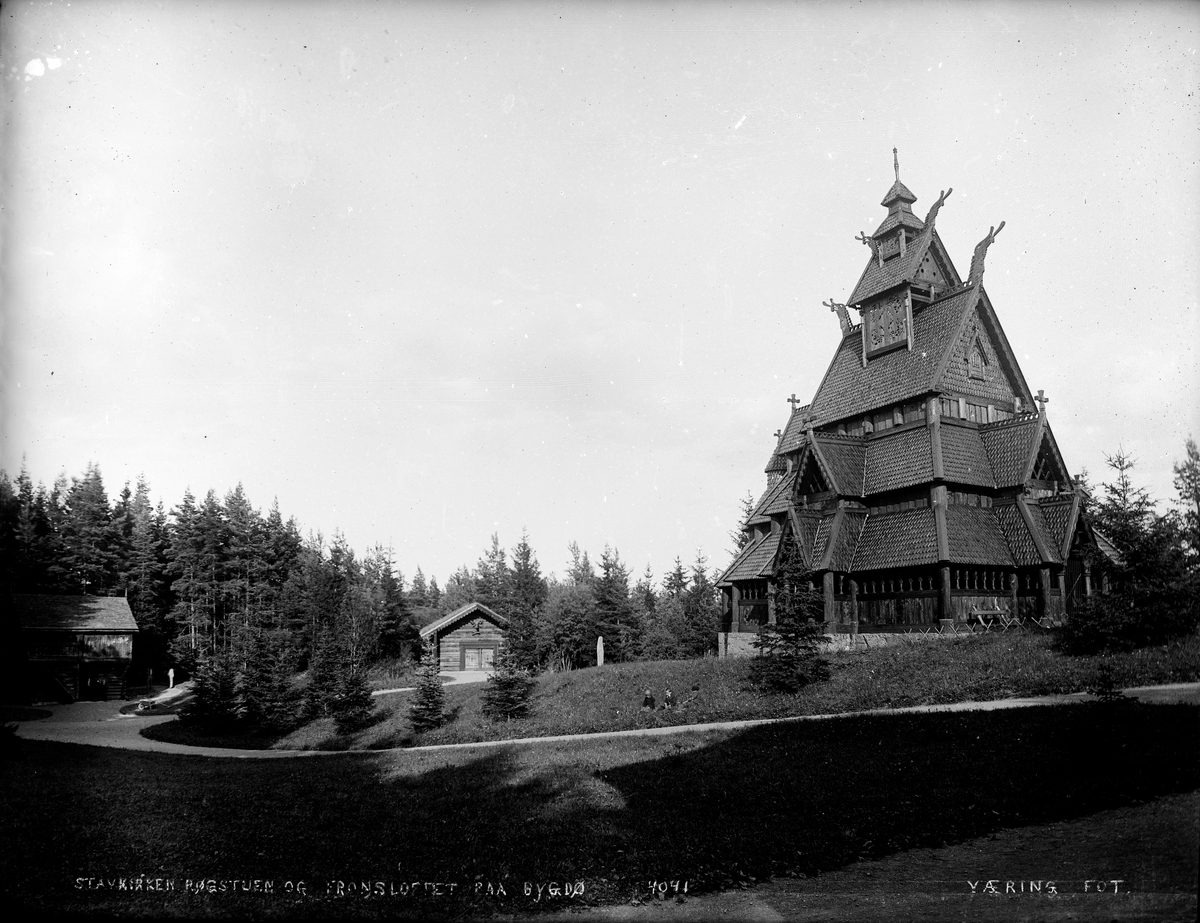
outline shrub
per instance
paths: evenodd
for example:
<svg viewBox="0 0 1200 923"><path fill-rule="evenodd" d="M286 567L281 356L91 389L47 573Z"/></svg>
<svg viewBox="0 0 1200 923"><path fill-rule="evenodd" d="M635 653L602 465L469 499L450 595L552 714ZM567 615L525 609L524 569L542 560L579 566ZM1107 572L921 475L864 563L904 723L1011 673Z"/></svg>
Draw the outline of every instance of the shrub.
<svg viewBox="0 0 1200 923"><path fill-rule="evenodd" d="M414 730L420 732L437 728L445 722L445 696L440 677L440 664L431 645L423 655L418 672L418 682L409 712L410 721Z"/></svg>
<svg viewBox="0 0 1200 923"><path fill-rule="evenodd" d="M1095 675L1087 690L1104 702L1113 702L1125 698L1112 664L1106 658L1098 664Z"/></svg>
<svg viewBox="0 0 1200 923"><path fill-rule="evenodd" d="M485 716L493 720L511 720L523 718L528 714L530 697L536 683L528 671L520 668L513 657L502 651L496 665L495 671L487 680L482 696L482 711Z"/></svg>
<svg viewBox="0 0 1200 923"><path fill-rule="evenodd" d="M775 600L776 624L762 624L754 643L757 655L751 663L751 678L754 684L765 691L779 693L793 693L812 682L829 678L828 663L818 655L818 643L822 635L823 595L814 588L813 574L805 568L800 550L793 536L788 533L782 544L780 564L776 574L776 593Z"/></svg>
<svg viewBox="0 0 1200 923"><path fill-rule="evenodd" d="M217 650L199 660L196 666L193 681L193 697L180 711L181 719L193 723L215 726L230 726L238 721L238 683L236 666L229 651Z"/></svg>
<svg viewBox="0 0 1200 923"><path fill-rule="evenodd" d="M812 620L784 614L775 625L762 625L754 642L756 656L751 660L750 673L752 682L763 691L774 693L794 693L809 684L829 677L828 663L818 655L818 643L822 635L820 626Z"/></svg>
<svg viewBox="0 0 1200 923"><path fill-rule="evenodd" d="M333 715L339 733L348 733L361 728L369 722L373 709L373 698L362 670L351 670L345 676L330 705L330 710Z"/></svg>
<svg viewBox="0 0 1200 923"><path fill-rule="evenodd" d="M1156 586L1144 584L1130 584L1115 593L1092 597L1072 614L1058 636L1058 646L1066 653L1081 655L1130 650L1155 645L1161 645L1194 632L1200 619L1200 600L1185 586Z"/></svg>
<svg viewBox="0 0 1200 923"><path fill-rule="evenodd" d="M1155 504L1145 489L1134 486L1132 479L1133 459L1120 450L1106 460L1116 474L1115 482L1103 484L1103 498L1091 509L1095 524L1109 538L1117 552L1116 560L1103 562L1114 591L1093 599L1070 616L1058 640L1061 648L1069 653L1082 654L1127 650L1165 643L1192 634L1200 623L1200 571L1190 547L1184 522L1175 510L1161 516L1155 510Z"/></svg>

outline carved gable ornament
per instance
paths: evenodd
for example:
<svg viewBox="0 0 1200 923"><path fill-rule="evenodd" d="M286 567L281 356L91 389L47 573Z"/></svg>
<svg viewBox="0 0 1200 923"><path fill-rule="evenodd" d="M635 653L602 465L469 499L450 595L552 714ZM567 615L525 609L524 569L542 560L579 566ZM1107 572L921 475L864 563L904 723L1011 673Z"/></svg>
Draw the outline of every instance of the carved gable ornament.
<svg viewBox="0 0 1200 923"><path fill-rule="evenodd" d="M874 357L900 347L911 348L912 328L912 309L910 293L907 288L883 297L865 309L862 327L864 363Z"/></svg>

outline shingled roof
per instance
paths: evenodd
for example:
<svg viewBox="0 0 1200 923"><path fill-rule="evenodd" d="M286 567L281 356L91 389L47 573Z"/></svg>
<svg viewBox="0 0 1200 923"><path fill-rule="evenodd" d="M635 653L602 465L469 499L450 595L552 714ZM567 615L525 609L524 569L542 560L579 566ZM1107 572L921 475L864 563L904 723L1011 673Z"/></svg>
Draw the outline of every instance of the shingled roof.
<svg viewBox="0 0 1200 923"><path fill-rule="evenodd" d="M831 487L840 494L847 496L862 496L865 458L867 450L866 440L861 437L841 436L834 434L814 434L815 452L822 461L822 469L831 482Z"/></svg>
<svg viewBox="0 0 1200 923"><path fill-rule="evenodd" d="M949 560L955 563L986 565L1013 565L1010 548L991 508L956 505L945 507Z"/></svg>
<svg viewBox="0 0 1200 923"><path fill-rule="evenodd" d="M917 197L910 191L906 185L901 182L897 177L880 204L884 207L891 208L894 204L901 203L905 203L910 204L917 201Z"/></svg>
<svg viewBox="0 0 1200 923"><path fill-rule="evenodd" d="M795 474L783 477L767 491L753 513L752 520L780 513L786 512L790 504L791 489L795 480Z"/></svg>
<svg viewBox="0 0 1200 923"><path fill-rule="evenodd" d="M794 412L790 414L776 450L777 454L786 454L795 450L803 445L805 441L806 428L804 424L805 415L801 412Z"/></svg>
<svg viewBox="0 0 1200 923"><path fill-rule="evenodd" d="M733 581L758 579L772 574L774 561L783 532L772 532L757 541L747 545L718 581L718 585L727 585Z"/></svg>
<svg viewBox="0 0 1200 923"><path fill-rule="evenodd" d="M989 458L978 430L973 427L955 425L944 421L939 431L942 453L943 475L946 481L965 485L995 487L995 479Z"/></svg>
<svg viewBox="0 0 1200 923"><path fill-rule="evenodd" d="M1054 533L1048 523L1043 509L1036 503L1024 504L1028 511L1035 541L1039 540L1045 551L1045 561L1058 564L1062 563L1059 543L1055 541ZM1022 502L1018 500L1018 507Z"/></svg>
<svg viewBox="0 0 1200 923"><path fill-rule="evenodd" d="M850 570L868 515L864 512L842 510L840 517L835 514L834 520L831 524L832 542L827 544L826 551L827 558L823 566L832 571L845 572Z"/></svg>
<svg viewBox="0 0 1200 923"><path fill-rule="evenodd" d="M1080 503L1079 495L1070 495L1060 498L1039 500L1038 505L1042 510L1050 536L1061 554L1068 552Z"/></svg>
<svg viewBox="0 0 1200 923"><path fill-rule="evenodd" d="M1040 438L1042 426L1038 413L1024 413L1010 420L981 426L978 432L990 463L995 485L999 487L1017 486L1024 483L1034 445L1034 440Z"/></svg>
<svg viewBox="0 0 1200 923"><path fill-rule="evenodd" d="M936 530L933 510L928 508L867 516L853 557L852 568L856 571L879 570L936 563L938 559Z"/></svg>
<svg viewBox="0 0 1200 923"><path fill-rule="evenodd" d="M925 226L923 221L908 209L896 209L888 214L872 235L877 238L901 226L918 231L923 230Z"/></svg>
<svg viewBox="0 0 1200 923"><path fill-rule="evenodd" d="M806 565L811 567L813 563L813 550L815 538L822 518L820 514L814 511L791 509L790 516L794 535Z"/></svg>
<svg viewBox="0 0 1200 923"><path fill-rule="evenodd" d="M892 433L888 432L869 441L866 446L864 488L864 496L909 486L929 481L933 475L930 435L927 427L921 426Z"/></svg>
<svg viewBox="0 0 1200 923"><path fill-rule="evenodd" d="M812 414L824 425L934 391L941 361L953 345L953 335L965 314L975 307L978 291L973 289L958 289L953 293L919 310L914 310L913 323L914 349L897 349L874 358L863 368L860 339L850 337L843 339L810 406Z"/></svg>
<svg viewBox="0 0 1200 923"><path fill-rule="evenodd" d="M881 262L872 254L850 297L846 303L850 305L858 305L903 283L911 281L929 249L935 235L923 233L906 246L905 253L893 256Z"/></svg>
<svg viewBox="0 0 1200 923"><path fill-rule="evenodd" d="M1029 566L1042 564L1041 557L1026 524L1015 503L993 507L993 515L1006 541L1014 563L1019 566Z"/></svg>
<svg viewBox="0 0 1200 923"><path fill-rule="evenodd" d="M12 598L17 624L26 629L71 631L76 632L138 632L138 626L125 597L105 597L38 594L14 594Z"/></svg>

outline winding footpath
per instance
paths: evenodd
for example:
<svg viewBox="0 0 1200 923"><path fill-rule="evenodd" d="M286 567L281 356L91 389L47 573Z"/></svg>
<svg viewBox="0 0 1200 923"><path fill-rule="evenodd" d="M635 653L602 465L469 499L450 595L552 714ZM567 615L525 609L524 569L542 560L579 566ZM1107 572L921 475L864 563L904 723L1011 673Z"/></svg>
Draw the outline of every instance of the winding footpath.
<svg viewBox="0 0 1200 923"><path fill-rule="evenodd" d="M148 717L120 714L121 702L91 702L54 706L50 717L20 722L16 733L22 738L186 755L242 759L304 758L470 748L522 745L561 741L735 730L763 725L791 722L832 720L859 715L875 715L999 710L1085 702L1094 699L1088 693L896 708L885 708L837 714L734 721L569 735L550 736L470 743L374 750L325 751L305 750L251 750L198 747L151 740L141 735L143 728L175 719L172 715ZM1131 688L1124 690L1126 695L1144 702L1200 704L1200 682ZM456 683L483 681L486 673L451 680ZM156 698L160 702L167 696L180 694L172 690ZM377 695L408 690L380 690Z"/></svg>

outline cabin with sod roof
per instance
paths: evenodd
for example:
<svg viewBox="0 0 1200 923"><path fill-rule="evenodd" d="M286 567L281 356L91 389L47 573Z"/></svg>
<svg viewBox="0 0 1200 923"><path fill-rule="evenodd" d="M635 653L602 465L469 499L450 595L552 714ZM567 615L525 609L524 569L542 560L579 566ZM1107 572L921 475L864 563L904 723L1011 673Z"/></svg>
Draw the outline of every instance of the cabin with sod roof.
<svg viewBox="0 0 1200 923"><path fill-rule="evenodd" d="M115 700L125 698L127 673L132 660L134 638L139 630L126 597L65 596L37 594L11 596L19 637L18 642L25 661L24 694L33 701Z"/></svg>
<svg viewBox="0 0 1200 923"><path fill-rule="evenodd" d="M1093 589L1092 567L1104 559L1081 509L1082 494L1072 480L1050 427L1044 393L1031 391L983 285L985 256L1005 222L990 230L975 248L967 279L961 279L935 229L936 216L952 190L942 193L923 221L910 210L917 197L900 181L897 161L895 181L882 202L888 213L874 233L857 237L869 250L868 262L846 303L824 302L838 316L842 338L811 402L801 407L795 395L766 467L767 489L744 525L745 544L719 580L724 605L720 652L747 652L760 623L774 623L775 580L783 553L798 553L824 597L824 630L829 635L942 630L1032 620L1046 625L1058 622Z"/></svg>
<svg viewBox="0 0 1200 923"><path fill-rule="evenodd" d="M492 670L497 656L503 645L509 621L482 603L469 603L419 630L423 646L433 645L442 673L471 670Z"/></svg>

